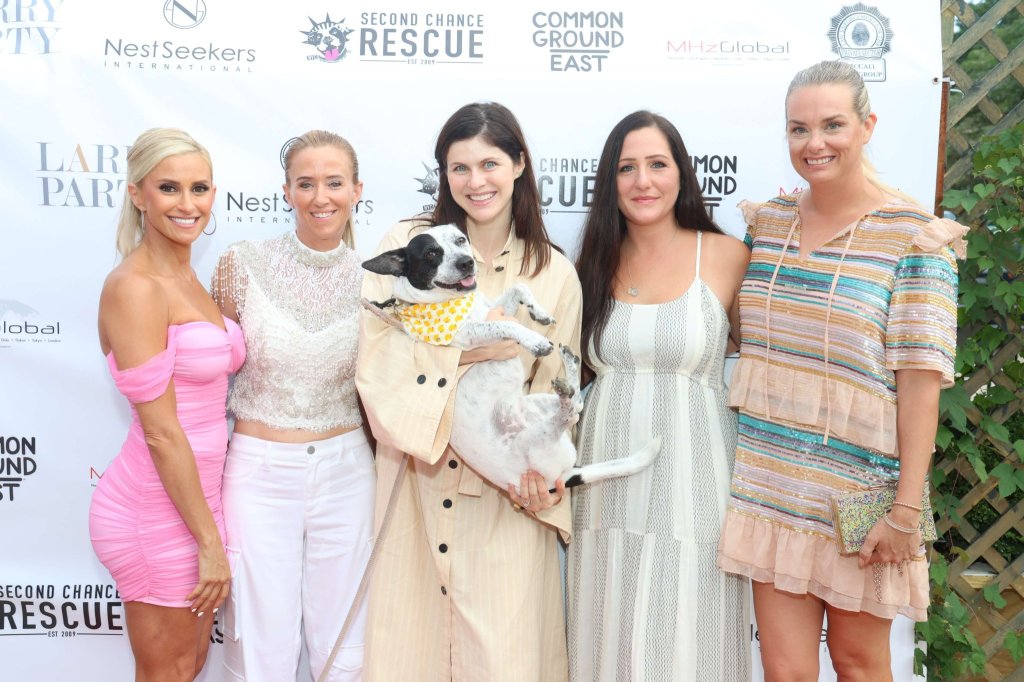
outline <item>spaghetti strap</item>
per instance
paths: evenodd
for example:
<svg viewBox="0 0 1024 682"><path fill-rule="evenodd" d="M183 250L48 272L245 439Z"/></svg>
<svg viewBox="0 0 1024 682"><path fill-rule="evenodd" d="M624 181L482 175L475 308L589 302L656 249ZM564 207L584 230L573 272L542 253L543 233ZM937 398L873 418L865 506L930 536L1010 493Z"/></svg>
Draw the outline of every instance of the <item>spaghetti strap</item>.
<svg viewBox="0 0 1024 682"><path fill-rule="evenodd" d="M698 280L700 279L701 246L702 231L698 229L697 234L696 254L695 273L695 279Z"/></svg>

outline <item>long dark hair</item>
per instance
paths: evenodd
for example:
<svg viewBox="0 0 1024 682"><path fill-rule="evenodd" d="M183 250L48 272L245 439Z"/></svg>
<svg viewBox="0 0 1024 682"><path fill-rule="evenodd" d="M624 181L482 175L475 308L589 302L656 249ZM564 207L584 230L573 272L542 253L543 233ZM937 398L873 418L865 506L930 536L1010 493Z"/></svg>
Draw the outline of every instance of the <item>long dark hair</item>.
<svg viewBox="0 0 1024 682"><path fill-rule="evenodd" d="M447 176L447 154L452 144L479 136L487 143L499 148L516 163L521 157L525 165L522 174L514 181L512 201L512 218L516 236L524 240L525 246L520 274L527 274L532 263L531 277L535 276L550 262L550 250L556 247L551 243L541 217L540 198L529 152L520 125L511 111L501 104L488 101L464 105L448 119L440 131L435 148L435 157L439 171L438 200L430 220L434 225L450 223L457 225L464 233L467 229L465 211L454 201Z"/></svg>
<svg viewBox="0 0 1024 682"><path fill-rule="evenodd" d="M596 350L611 311L614 276L618 269L622 242L626 232L626 221L618 207L617 170L625 138L630 132L652 126L664 134L679 172L680 190L674 206L674 218L680 227L719 233L723 233L708 214L704 204L699 182L680 134L673 124L660 115L641 110L628 115L613 128L606 141L599 162L593 199L581 237L576 267L581 282L583 295L581 345L585 361L593 367L590 351L591 340Z"/></svg>

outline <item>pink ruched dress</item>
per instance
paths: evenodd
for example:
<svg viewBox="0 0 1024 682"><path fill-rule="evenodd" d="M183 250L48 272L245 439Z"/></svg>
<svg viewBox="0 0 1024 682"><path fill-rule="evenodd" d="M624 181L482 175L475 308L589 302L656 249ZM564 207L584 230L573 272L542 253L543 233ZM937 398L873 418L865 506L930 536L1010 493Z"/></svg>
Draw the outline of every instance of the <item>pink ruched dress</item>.
<svg viewBox="0 0 1024 682"><path fill-rule="evenodd" d="M222 476L228 438L225 406L229 374L239 369L245 357L245 347L240 328L225 317L226 331L207 321L197 321L168 327L167 348L137 367L119 370L111 353L107 358L113 380L132 406L133 420L121 452L105 471L93 495L89 520L91 540L98 558L112 574L122 599L172 607L187 607L185 599L198 582L197 544L165 490L152 460L134 404L148 402L161 396L173 378L177 405L177 416L194 453L202 488L222 538L224 533L221 499Z"/></svg>

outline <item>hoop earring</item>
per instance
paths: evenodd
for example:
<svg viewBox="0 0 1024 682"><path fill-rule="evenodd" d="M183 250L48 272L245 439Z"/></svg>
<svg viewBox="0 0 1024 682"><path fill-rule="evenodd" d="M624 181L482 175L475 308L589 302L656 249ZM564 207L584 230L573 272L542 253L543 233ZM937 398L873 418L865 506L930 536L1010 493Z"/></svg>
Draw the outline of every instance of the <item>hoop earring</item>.
<svg viewBox="0 0 1024 682"><path fill-rule="evenodd" d="M212 231L208 232L204 229L203 232L204 235L211 236L216 232L217 228L217 220L215 215L211 210L211 218L212 216L214 226Z"/></svg>

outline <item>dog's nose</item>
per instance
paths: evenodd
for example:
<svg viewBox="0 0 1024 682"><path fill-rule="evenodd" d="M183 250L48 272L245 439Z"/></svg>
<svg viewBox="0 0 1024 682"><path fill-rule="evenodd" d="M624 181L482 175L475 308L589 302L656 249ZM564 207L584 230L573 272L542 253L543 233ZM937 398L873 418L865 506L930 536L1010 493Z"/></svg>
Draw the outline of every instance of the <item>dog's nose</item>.
<svg viewBox="0 0 1024 682"><path fill-rule="evenodd" d="M474 264L473 258L469 256L460 256L456 262L456 266L459 271L463 273L473 272Z"/></svg>

